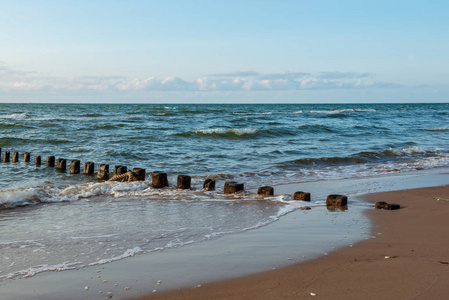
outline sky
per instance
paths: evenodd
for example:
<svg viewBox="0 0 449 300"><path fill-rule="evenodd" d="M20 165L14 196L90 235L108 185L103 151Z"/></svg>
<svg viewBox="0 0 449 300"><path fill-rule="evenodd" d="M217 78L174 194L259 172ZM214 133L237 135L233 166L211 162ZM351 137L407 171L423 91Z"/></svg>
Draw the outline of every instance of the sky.
<svg viewBox="0 0 449 300"><path fill-rule="evenodd" d="M0 102L123 103L279 103L449 102L449 1L388 1L252 0L167 0L161 1L75 0L54 1L36 0L0 0Z"/></svg>

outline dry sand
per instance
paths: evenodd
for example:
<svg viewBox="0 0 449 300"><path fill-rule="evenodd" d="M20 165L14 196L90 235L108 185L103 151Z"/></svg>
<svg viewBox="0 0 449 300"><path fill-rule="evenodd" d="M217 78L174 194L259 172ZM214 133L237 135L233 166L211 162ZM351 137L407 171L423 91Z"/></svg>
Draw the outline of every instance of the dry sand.
<svg viewBox="0 0 449 300"><path fill-rule="evenodd" d="M449 186L372 194L362 197L369 202L385 201L389 203L399 203L402 208L396 211L372 210L367 211L373 222L372 234L377 237L359 243L354 246L340 249L322 258L259 274L207 284L194 289L190 288L149 295L141 299L304 299L308 298L331 299L447 299L449 294L449 201L437 200L432 197L449 198Z"/></svg>

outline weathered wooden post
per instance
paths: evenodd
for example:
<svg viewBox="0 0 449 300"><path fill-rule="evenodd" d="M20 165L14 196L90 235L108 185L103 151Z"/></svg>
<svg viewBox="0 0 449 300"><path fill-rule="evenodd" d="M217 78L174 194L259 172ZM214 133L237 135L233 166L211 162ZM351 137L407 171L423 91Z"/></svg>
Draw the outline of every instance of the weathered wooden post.
<svg viewBox="0 0 449 300"><path fill-rule="evenodd" d="M146 170L141 168L133 168L132 171L134 178L135 181L144 181L145 179L146 174Z"/></svg>
<svg viewBox="0 0 449 300"><path fill-rule="evenodd" d="M152 184L154 188L162 188L168 186L168 184L167 173L157 171L153 171L155 172L152 172Z"/></svg>
<svg viewBox="0 0 449 300"><path fill-rule="evenodd" d="M17 163L19 160L19 153L17 152L13 152L12 158L12 162L15 163Z"/></svg>
<svg viewBox="0 0 449 300"><path fill-rule="evenodd" d="M35 164L36 166L40 166L41 164L41 156L36 156L35 159Z"/></svg>
<svg viewBox="0 0 449 300"><path fill-rule="evenodd" d="M274 188L270 186L262 186L261 188L260 186L257 192L257 195L264 196L273 196L274 194Z"/></svg>
<svg viewBox="0 0 449 300"><path fill-rule="evenodd" d="M190 189L191 187L191 176L185 175L178 175L177 180L177 189Z"/></svg>
<svg viewBox="0 0 449 300"><path fill-rule="evenodd" d="M400 209L400 205L395 203L394 204L390 204L382 201L381 202L377 202L375 203L375 207L376 209L393 210Z"/></svg>
<svg viewBox="0 0 449 300"><path fill-rule="evenodd" d="M347 196L343 195L338 195L334 194L332 195L328 195L326 201L326 206L329 207L336 208L343 207L347 206Z"/></svg>
<svg viewBox="0 0 449 300"><path fill-rule="evenodd" d="M48 156L46 159L46 167L55 167L55 156Z"/></svg>
<svg viewBox="0 0 449 300"><path fill-rule="evenodd" d="M207 191L211 191L215 190L215 182L216 184L215 180L211 179L206 179L203 184L203 189Z"/></svg>
<svg viewBox="0 0 449 300"><path fill-rule="evenodd" d="M244 190L244 184L242 183L237 182L233 181L228 181L230 182L225 182L224 189L224 194L231 194L239 192Z"/></svg>
<svg viewBox="0 0 449 300"><path fill-rule="evenodd" d="M80 160L71 160L70 165L70 174L79 174L80 172Z"/></svg>
<svg viewBox="0 0 449 300"><path fill-rule="evenodd" d="M10 162L10 153L9 151L5 151L3 158L3 162Z"/></svg>
<svg viewBox="0 0 449 300"><path fill-rule="evenodd" d="M97 177L97 179L103 180L107 180L109 177L109 165L107 164L100 164L98 168Z"/></svg>
<svg viewBox="0 0 449 300"><path fill-rule="evenodd" d="M30 162L30 153L29 152L25 152L24 155L24 162Z"/></svg>
<svg viewBox="0 0 449 300"><path fill-rule="evenodd" d="M56 169L61 172L65 172L66 170L66 168L67 164L66 159L60 158L58 158L56 164Z"/></svg>
<svg viewBox="0 0 449 300"><path fill-rule="evenodd" d="M84 165L83 174L87 175L91 175L94 174L94 170L95 164L92 162L86 162Z"/></svg>
<svg viewBox="0 0 449 300"><path fill-rule="evenodd" d="M293 200L310 201L311 201L311 194L306 192L300 191L298 191L293 194Z"/></svg>
<svg viewBox="0 0 449 300"><path fill-rule="evenodd" d="M127 173L127 168L126 166L116 165L115 167L114 165L113 172L113 176L115 176Z"/></svg>

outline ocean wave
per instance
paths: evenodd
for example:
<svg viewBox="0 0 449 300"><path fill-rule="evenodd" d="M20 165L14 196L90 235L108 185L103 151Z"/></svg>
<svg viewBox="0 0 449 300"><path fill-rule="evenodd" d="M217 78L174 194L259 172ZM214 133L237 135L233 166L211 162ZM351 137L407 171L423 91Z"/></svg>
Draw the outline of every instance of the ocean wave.
<svg viewBox="0 0 449 300"><path fill-rule="evenodd" d="M449 129L449 127L437 127L437 128L421 129L419 130L426 131L448 131Z"/></svg>
<svg viewBox="0 0 449 300"><path fill-rule="evenodd" d="M27 114L25 113L22 113L18 114L14 114L4 115L0 115L0 119L7 119L22 120L27 118Z"/></svg>
<svg viewBox="0 0 449 300"><path fill-rule="evenodd" d="M309 113L324 114L342 114L346 113L363 112L376 112L376 109L340 109L336 110L319 110L315 111L315 110L308 111Z"/></svg>
<svg viewBox="0 0 449 300"><path fill-rule="evenodd" d="M392 148L380 151L368 151L360 152L350 156L344 157L332 157L310 158L303 158L288 162L283 165L287 166L290 164L310 166L321 165L357 164L360 164L372 162L380 162L397 158L417 158L434 157L440 155L448 155L444 152L434 151L427 151L415 146L411 146L398 149L392 149Z"/></svg>

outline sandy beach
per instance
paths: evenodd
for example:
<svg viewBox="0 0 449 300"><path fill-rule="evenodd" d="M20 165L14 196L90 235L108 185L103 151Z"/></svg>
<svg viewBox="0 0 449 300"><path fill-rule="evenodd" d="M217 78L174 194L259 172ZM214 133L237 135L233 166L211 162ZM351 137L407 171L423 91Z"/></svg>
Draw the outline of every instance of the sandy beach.
<svg viewBox="0 0 449 300"><path fill-rule="evenodd" d="M442 186L371 194L363 196L364 200L373 203L380 201L400 204L402 209L393 211L379 210L368 210L367 214L373 221L372 234L377 237L359 243L351 247L346 247L321 258L283 268L245 277L206 284L196 288L189 288L150 295L139 299L303 299L307 298L334 299L443 299L447 297L449 276L449 229L447 225L447 216L449 212L449 201L438 200L433 197L449 198L449 186Z"/></svg>

